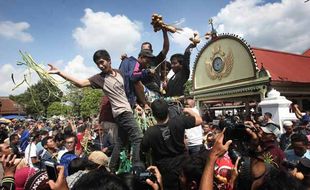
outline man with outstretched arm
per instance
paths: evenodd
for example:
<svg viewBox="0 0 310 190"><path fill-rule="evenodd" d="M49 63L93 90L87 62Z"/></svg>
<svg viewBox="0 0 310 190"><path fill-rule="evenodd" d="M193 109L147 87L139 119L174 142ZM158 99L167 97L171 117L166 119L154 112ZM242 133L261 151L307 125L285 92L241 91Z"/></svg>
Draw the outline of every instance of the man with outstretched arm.
<svg viewBox="0 0 310 190"><path fill-rule="evenodd" d="M127 135L131 143L131 146L133 150L132 156L133 168L140 162L140 157L139 153L140 149L140 144L143 135L134 118L132 110L126 96L124 88L124 82L123 78L120 73L115 70L111 68L111 61L109 53L105 50L97 50L93 56L93 60L101 72L87 79L78 79L68 74L61 71L57 68L52 65L48 65L51 67L49 71L50 74L57 74L65 79L69 81L79 88L91 86L93 88L102 89L105 95L107 95L111 103L112 111L113 116L120 130ZM112 172L115 172L119 158L119 147L113 150L111 159L110 168Z"/></svg>

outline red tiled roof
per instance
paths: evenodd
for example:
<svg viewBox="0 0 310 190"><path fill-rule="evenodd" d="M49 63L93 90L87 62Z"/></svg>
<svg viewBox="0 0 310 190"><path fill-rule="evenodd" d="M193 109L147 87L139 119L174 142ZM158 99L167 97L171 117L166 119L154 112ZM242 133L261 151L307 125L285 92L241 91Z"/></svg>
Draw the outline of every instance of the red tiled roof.
<svg viewBox="0 0 310 190"><path fill-rule="evenodd" d="M19 114L24 113L23 110L20 105L15 102L7 97L0 97L0 101L2 106L1 105L0 111L0 115L11 114Z"/></svg>
<svg viewBox="0 0 310 190"><path fill-rule="evenodd" d="M273 81L283 81L303 83L310 83L310 56L305 54L301 55L290 53L276 51L258 48L252 48L257 60L257 64L260 69L263 63L264 68L270 72L272 82Z"/></svg>

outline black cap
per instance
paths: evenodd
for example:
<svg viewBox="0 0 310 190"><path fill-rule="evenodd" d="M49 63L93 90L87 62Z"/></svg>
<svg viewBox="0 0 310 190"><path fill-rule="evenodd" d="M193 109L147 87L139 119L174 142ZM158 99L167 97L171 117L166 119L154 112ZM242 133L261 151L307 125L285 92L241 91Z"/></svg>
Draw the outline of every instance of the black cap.
<svg viewBox="0 0 310 190"><path fill-rule="evenodd" d="M156 57L152 54L152 51L147 49L142 49L139 54L139 58L141 56L152 58Z"/></svg>

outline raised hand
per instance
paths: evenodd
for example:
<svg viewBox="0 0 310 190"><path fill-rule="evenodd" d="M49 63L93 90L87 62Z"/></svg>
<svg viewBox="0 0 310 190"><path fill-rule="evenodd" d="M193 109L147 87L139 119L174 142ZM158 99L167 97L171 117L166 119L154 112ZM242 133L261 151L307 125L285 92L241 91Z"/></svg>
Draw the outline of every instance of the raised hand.
<svg viewBox="0 0 310 190"><path fill-rule="evenodd" d="M48 70L49 75L50 74L59 74L60 72L60 70L56 67L50 64L47 65L51 68Z"/></svg>

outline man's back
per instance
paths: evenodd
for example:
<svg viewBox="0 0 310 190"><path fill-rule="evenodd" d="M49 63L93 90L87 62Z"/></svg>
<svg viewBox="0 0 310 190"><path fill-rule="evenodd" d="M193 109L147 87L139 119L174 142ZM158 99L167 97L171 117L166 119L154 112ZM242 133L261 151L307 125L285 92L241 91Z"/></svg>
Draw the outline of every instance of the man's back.
<svg viewBox="0 0 310 190"><path fill-rule="evenodd" d="M147 150L150 148L152 149L152 156L155 162L161 159L174 157L180 155L182 155L185 151L184 139L184 135L185 129L187 129L195 126L195 118L190 116L184 116L184 115L168 120L167 124L157 125L149 128L146 132L143 139L142 144L142 151Z"/></svg>

